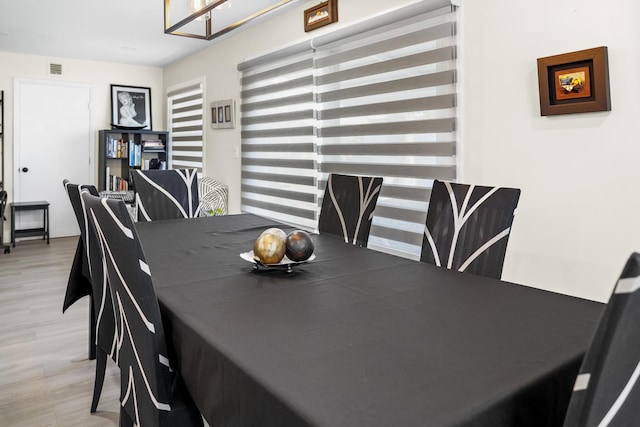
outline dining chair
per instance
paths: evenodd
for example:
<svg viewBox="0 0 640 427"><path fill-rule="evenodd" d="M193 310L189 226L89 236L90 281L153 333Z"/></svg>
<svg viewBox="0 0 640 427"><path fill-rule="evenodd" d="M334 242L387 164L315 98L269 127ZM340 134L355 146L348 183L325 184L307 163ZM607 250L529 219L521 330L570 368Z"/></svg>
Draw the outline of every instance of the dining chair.
<svg viewBox="0 0 640 427"><path fill-rule="evenodd" d="M10 253L10 245L4 245L4 233L3 235L5 216L5 211L7 204L7 192L3 190L0 190L0 249L3 250L5 254Z"/></svg>
<svg viewBox="0 0 640 427"><path fill-rule="evenodd" d="M500 279L502 272L507 245L515 212L520 194L520 189L472 185L435 180L432 190L427 213L426 224L422 244L421 261L456 270Z"/></svg>
<svg viewBox="0 0 640 427"><path fill-rule="evenodd" d="M93 300L92 284L87 255L87 251L85 245L86 230L84 217L78 185L72 184L67 179L63 179L63 185L68 196L80 230L80 235L72 263L62 308L63 314L72 305L84 296L88 296L90 300L89 307L89 332L88 357L91 361L96 358L95 333L95 306ZM90 194L99 195L94 186L82 186L92 193Z"/></svg>
<svg viewBox="0 0 640 427"><path fill-rule="evenodd" d="M198 180L199 206L198 208L200 216L207 216L226 215L228 212L228 187L212 178L207 176L200 176Z"/></svg>
<svg viewBox="0 0 640 427"><path fill-rule="evenodd" d="M93 414L97 408L103 385L108 354L113 354L114 338L114 322L112 305L107 282L96 240L90 232L87 215L81 195L82 191L97 197L98 193L95 186L72 184L66 178L63 182L72 205L81 233L72 267L72 276L82 270L82 278L81 282L83 285L88 281L90 285L90 320L89 347L96 360L96 365L93 396L90 410Z"/></svg>
<svg viewBox="0 0 640 427"><path fill-rule="evenodd" d="M327 181L317 228L321 234L329 234L338 236L344 239L345 243L367 247L373 214L383 182L383 177L372 177L335 174L330 174Z"/></svg>
<svg viewBox="0 0 640 427"><path fill-rule="evenodd" d="M62 183L69 198L80 229L80 234L71 268L63 304L63 313L72 305L81 298L85 296L91 297L92 288L86 251L84 245L84 238L86 231L84 224L80 195L76 184L71 192L69 186L69 181L65 178ZM99 194L95 190L94 195ZM90 307L94 307L91 303Z"/></svg>
<svg viewBox="0 0 640 427"><path fill-rule="evenodd" d="M139 221L146 221L182 218L193 218L197 216L199 203L197 169L155 170L141 170L137 169L132 172L136 203Z"/></svg>
<svg viewBox="0 0 640 427"><path fill-rule="evenodd" d="M621 426L640 426L640 385L637 380L640 375L640 316L640 253L633 253L629 257L605 307L594 335L583 359L582 364L575 382L564 423L564 427Z"/></svg>
<svg viewBox="0 0 640 427"><path fill-rule="evenodd" d="M185 387L178 372L171 369L160 311L152 280L152 276L131 217L122 200L95 197L83 191L82 198L86 207L92 230L95 234L100 250L103 264L106 269L110 291L114 306L116 344L114 357L120 369L121 385L121 395L120 426L203 426L202 418Z"/></svg>

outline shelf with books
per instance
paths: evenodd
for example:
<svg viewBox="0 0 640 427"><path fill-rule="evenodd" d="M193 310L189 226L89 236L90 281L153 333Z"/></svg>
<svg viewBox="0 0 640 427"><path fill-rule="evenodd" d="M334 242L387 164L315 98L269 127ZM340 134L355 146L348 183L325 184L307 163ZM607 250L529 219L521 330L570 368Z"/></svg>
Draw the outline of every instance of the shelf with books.
<svg viewBox="0 0 640 427"><path fill-rule="evenodd" d="M112 130L99 130L99 148L98 191L130 191L130 171L134 169L167 168L167 154L169 147L168 132L164 131L134 130L126 130L112 129Z"/></svg>

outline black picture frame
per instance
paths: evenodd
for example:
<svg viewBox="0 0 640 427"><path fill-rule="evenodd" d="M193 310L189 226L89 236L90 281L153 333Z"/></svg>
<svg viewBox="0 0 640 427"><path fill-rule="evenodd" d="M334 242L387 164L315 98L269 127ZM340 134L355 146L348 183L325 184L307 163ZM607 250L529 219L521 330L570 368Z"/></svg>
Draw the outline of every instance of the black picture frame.
<svg viewBox="0 0 640 427"><path fill-rule="evenodd" d="M540 103L541 116L602 111L611 111L611 105L609 84L608 51L606 45L595 48L589 49L551 56L537 59ZM570 82L572 76L576 76L574 82Z"/></svg>
<svg viewBox="0 0 640 427"><path fill-rule="evenodd" d="M113 129L139 129L152 130L151 91L150 87L129 86L123 85L111 84L111 124Z"/></svg>
<svg viewBox="0 0 640 427"><path fill-rule="evenodd" d="M210 106L211 116L211 129L231 129L235 128L235 103L233 99L225 99L227 100L222 100L211 102Z"/></svg>

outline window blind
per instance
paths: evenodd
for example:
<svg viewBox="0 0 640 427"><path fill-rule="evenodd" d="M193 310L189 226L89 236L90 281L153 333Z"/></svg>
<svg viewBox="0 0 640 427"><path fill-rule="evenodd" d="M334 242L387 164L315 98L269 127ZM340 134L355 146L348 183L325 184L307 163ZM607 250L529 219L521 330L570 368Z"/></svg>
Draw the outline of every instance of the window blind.
<svg viewBox="0 0 640 427"><path fill-rule="evenodd" d="M185 168L196 168L200 174L203 173L203 135L204 113L203 99L204 83L199 82L180 86L169 91L167 95L168 105L168 119L171 142L171 151L169 155L170 162L169 167L174 169Z"/></svg>
<svg viewBox="0 0 640 427"><path fill-rule="evenodd" d="M237 66L242 73L242 209L246 211L273 218L312 230L317 230L317 217L329 173L382 176L384 180L369 239L369 247L419 259L430 194L434 179L456 180L456 11L447 0L417 2L308 41L295 44L265 55L250 59Z"/></svg>
<svg viewBox="0 0 640 427"><path fill-rule="evenodd" d="M313 89L312 51L309 50L243 70L242 76L241 111L242 167L241 196L242 210L278 220L310 230L315 229L317 220L316 175L316 157L314 144Z"/></svg>
<svg viewBox="0 0 640 427"><path fill-rule="evenodd" d="M329 172L383 177L384 181L373 220L368 247L419 258L430 191L434 179L456 180L456 64L455 11L449 6L349 37L317 48L314 61L316 76L317 144L319 173L318 196L322 197Z"/></svg>

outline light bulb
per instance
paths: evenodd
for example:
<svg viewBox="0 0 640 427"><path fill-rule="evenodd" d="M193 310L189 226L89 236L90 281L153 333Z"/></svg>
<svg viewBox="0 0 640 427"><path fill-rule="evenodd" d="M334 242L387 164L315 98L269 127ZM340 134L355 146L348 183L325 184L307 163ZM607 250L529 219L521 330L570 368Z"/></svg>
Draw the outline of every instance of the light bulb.
<svg viewBox="0 0 640 427"><path fill-rule="evenodd" d="M191 0L190 5L191 12L192 14L197 12L213 1L211 0ZM203 19L207 20L210 19L210 12L207 12L207 13L196 18L197 21L202 21Z"/></svg>

